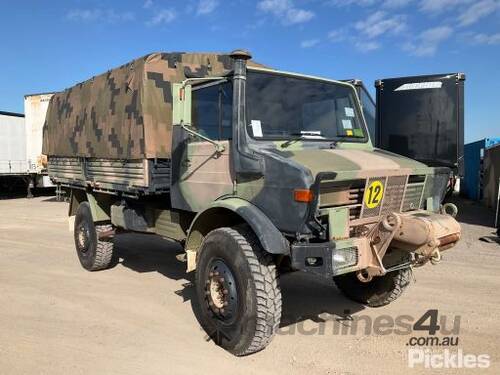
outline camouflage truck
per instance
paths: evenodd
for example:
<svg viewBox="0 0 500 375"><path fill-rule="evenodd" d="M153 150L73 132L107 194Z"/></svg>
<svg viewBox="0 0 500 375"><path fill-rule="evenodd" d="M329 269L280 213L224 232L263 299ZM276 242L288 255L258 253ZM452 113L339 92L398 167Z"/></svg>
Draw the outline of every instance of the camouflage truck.
<svg viewBox="0 0 500 375"><path fill-rule="evenodd" d="M82 267L91 271L108 268L113 257L113 240L119 230L150 233L178 241L184 246L188 272L195 271L196 296L194 311L202 327L217 344L236 355L246 355L264 349L280 325L281 309L280 272L306 271L334 281L346 297L372 307L383 306L398 298L410 282L412 267L440 261L442 251L455 246L462 232L454 218L455 206L440 206L450 171L446 168L433 168L372 146L355 88L348 83L270 69L252 61L248 52L239 50L228 54L200 53L153 53L52 96L44 129L44 152L47 156L50 178L70 191L69 215L74 221L74 241Z"/></svg>

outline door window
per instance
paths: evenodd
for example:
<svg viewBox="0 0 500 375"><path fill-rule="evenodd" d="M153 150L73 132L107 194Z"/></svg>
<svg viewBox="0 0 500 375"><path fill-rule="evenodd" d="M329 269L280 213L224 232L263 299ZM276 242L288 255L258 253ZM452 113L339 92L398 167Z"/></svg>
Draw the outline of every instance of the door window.
<svg viewBox="0 0 500 375"><path fill-rule="evenodd" d="M193 89L192 96L192 127L201 134L213 140L226 140L231 139L232 133L232 86L230 82L225 82L221 84L211 85Z"/></svg>

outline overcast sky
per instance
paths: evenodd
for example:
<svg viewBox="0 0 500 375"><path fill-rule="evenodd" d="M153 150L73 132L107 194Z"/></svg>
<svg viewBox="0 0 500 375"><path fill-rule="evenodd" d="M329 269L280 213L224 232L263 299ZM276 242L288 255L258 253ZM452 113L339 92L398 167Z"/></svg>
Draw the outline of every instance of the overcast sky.
<svg viewBox="0 0 500 375"><path fill-rule="evenodd" d="M500 136L500 0L265 0L255 1L191 0L183 1L161 0L99 1L68 0L64 1L3 1L0 17L1 62L0 67L0 110L23 112L23 95L36 92L58 91L151 51L229 51L236 48L248 48L258 61L276 68L338 79L361 78L372 91L374 80L396 76L456 72L466 72L466 141L492 136Z"/></svg>

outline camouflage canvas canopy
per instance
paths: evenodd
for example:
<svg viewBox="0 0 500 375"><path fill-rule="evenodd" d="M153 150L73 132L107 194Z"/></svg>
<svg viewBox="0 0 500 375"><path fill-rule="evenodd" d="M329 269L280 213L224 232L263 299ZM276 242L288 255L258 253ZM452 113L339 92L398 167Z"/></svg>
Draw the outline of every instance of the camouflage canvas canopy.
<svg viewBox="0 0 500 375"><path fill-rule="evenodd" d="M187 78L224 75L232 69L232 60L228 54L204 53L153 53L109 71L54 95L50 102L44 127L43 142L43 154L51 156L75 156L119 159L170 158L171 150L172 110L172 99L171 84L182 81Z"/></svg>

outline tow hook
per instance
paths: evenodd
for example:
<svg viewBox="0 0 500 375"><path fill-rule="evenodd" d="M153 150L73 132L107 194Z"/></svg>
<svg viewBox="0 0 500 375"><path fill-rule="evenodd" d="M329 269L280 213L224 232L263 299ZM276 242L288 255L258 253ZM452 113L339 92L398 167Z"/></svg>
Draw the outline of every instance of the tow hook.
<svg viewBox="0 0 500 375"><path fill-rule="evenodd" d="M370 273L365 270L361 270L357 272L356 275L359 281L366 283L370 282L373 278L373 277Z"/></svg>
<svg viewBox="0 0 500 375"><path fill-rule="evenodd" d="M452 203L445 203L445 204L441 206L441 213L444 214L452 216L454 218L456 217L458 213L458 209L456 205Z"/></svg>
<svg viewBox="0 0 500 375"><path fill-rule="evenodd" d="M432 265L437 265L441 260L441 252L436 248L433 252L430 257L430 261Z"/></svg>

